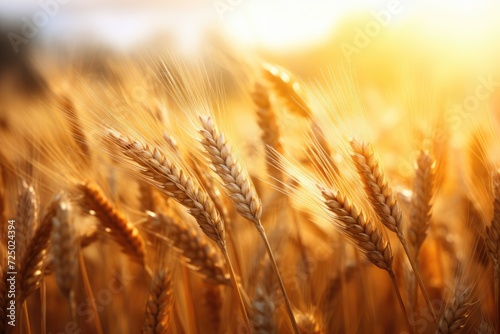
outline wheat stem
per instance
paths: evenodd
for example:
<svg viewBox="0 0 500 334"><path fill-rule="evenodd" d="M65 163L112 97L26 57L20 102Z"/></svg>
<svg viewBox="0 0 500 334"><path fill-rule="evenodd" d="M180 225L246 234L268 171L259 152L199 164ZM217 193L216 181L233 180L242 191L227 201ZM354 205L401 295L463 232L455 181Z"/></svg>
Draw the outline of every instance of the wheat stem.
<svg viewBox="0 0 500 334"><path fill-rule="evenodd" d="M240 291L240 285L239 285L228 253L227 248L221 248L223 254L229 269L231 279L239 302L244 320L249 329L250 327L250 322L248 316L248 315L242 295Z"/></svg>
<svg viewBox="0 0 500 334"><path fill-rule="evenodd" d="M413 334L413 329L410 323L402 297L400 293L398 285L396 276L393 270L391 268L388 272L393 284L398 300L401 310L403 314L410 334Z"/></svg>
<svg viewBox="0 0 500 334"><path fill-rule="evenodd" d="M278 267L272 250L267 237L263 225L259 222L258 226L257 224L257 229L259 233L265 244L267 252L270 258L271 264L276 275L278 279L280 287L284 297L287 312L293 327L294 333L300 334L299 329L294 316L291 304L288 297L281 275Z"/></svg>

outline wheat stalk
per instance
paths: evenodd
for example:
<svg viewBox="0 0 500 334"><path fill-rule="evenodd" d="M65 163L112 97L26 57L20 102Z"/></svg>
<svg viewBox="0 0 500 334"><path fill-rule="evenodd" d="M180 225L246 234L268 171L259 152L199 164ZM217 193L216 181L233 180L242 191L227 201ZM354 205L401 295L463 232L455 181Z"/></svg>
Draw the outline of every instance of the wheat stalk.
<svg viewBox="0 0 500 334"><path fill-rule="evenodd" d="M226 245L224 235L224 228L221 218L209 196L204 192L198 182L187 174L183 169L175 165L157 149L125 136L115 131L108 131L108 138L110 139L121 148L124 154L142 167L141 172L161 191L187 208L190 214L194 217L205 234L211 239L216 242L221 249L225 249Z"/></svg>
<svg viewBox="0 0 500 334"><path fill-rule="evenodd" d="M410 215L410 223L407 230L409 244L413 246L414 255L417 259L420 248L426 237L431 217L432 199L434 192L435 176L434 161L428 153L421 151L417 160L417 166L414 178L413 189L413 195L411 200Z"/></svg>
<svg viewBox="0 0 500 334"><path fill-rule="evenodd" d="M157 334L170 333L172 326L173 293L172 288L171 275L161 268L152 278L150 290L146 306L145 317L142 333L147 334Z"/></svg>
<svg viewBox="0 0 500 334"><path fill-rule="evenodd" d="M276 262L266 234L260 220L262 213L262 203L246 170L242 168L236 156L227 142L223 134L220 133L211 117L203 116L199 116L202 127L200 131L202 138L201 143L205 149L207 156L210 160L215 171L221 179L224 186L238 213L247 220L253 222L264 242L274 270L279 282L285 301L289 318L292 323L295 333L299 332L293 315L293 311Z"/></svg>
<svg viewBox="0 0 500 334"><path fill-rule="evenodd" d="M188 209L188 212L195 218L203 232L218 245L224 256L229 269L234 288L237 294L241 309L247 324L249 324L248 317L241 293L232 264L227 250L226 241L224 235L224 227L222 219L213 202L206 192L202 189L197 180L191 177L181 168L174 164L156 148L151 148L147 145L140 142L124 136L111 129L108 133L108 138L121 148L122 152L140 166L142 174L154 185L165 194L175 200Z"/></svg>
<svg viewBox="0 0 500 334"><path fill-rule="evenodd" d="M83 196L80 201L80 205L87 211L92 210L102 226L111 230L111 236L116 243L121 247L123 252L129 256L134 261L143 266L145 265L145 253L144 242L136 227L131 224L114 206L105 196L103 192L97 185L88 181L79 184L77 187Z"/></svg>
<svg viewBox="0 0 500 334"><path fill-rule="evenodd" d="M437 321L437 317L426 290L414 258L412 255L405 237L402 224L403 220L402 212L399 206L397 199L388 184L377 159L370 144L365 142L361 142L355 139L351 139L350 143L353 151L352 159L357 170L363 182L365 190L375 211L383 225L388 229L396 234L405 251L424 297L428 307L435 320Z"/></svg>
<svg viewBox="0 0 500 334"><path fill-rule="evenodd" d="M410 333L412 333L412 329L399 289L395 274L392 267L393 259L393 254L389 242L375 224L366 220L362 212L357 209L347 198L339 193L325 187L318 185L326 206L331 212L335 214L335 218L340 227L342 233L355 244L357 249L366 255L368 260L378 267L387 271L393 283L396 294Z"/></svg>

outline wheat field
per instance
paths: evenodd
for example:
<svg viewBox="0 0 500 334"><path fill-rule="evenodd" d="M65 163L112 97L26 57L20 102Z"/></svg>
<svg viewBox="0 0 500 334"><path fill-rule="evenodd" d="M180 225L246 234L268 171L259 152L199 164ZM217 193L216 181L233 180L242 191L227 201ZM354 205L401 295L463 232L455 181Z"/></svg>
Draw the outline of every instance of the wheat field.
<svg viewBox="0 0 500 334"><path fill-rule="evenodd" d="M1 237L0 326L2 333L492 333L500 329L500 182L499 117L486 102L472 112L449 112L453 102L472 101L467 94L450 92L437 80L409 71L402 76L391 99L393 109L385 119L374 109L391 108L361 91L356 69L347 63L325 69L323 77L307 80L268 59L230 54L186 59L171 52L147 57L118 57L93 64L45 62L14 91L2 90L0 141L0 233ZM480 93L492 93L487 86L479 86Z"/></svg>

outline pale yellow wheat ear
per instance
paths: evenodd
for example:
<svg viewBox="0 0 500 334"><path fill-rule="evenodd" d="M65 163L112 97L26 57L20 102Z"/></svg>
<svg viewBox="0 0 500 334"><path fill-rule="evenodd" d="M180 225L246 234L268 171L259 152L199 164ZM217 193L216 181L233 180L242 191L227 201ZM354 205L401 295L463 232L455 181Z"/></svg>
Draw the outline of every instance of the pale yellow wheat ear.
<svg viewBox="0 0 500 334"><path fill-rule="evenodd" d="M401 296L395 273L393 269L393 254L390 244L388 240L374 223L366 220L363 214L343 196L339 193L325 187L318 185L320 191L327 209L335 215L334 218L340 228L340 231L350 240L355 244L358 250L365 254L369 261L378 267L387 271L392 281L403 314L409 331L413 332L404 303Z"/></svg>
<svg viewBox="0 0 500 334"><path fill-rule="evenodd" d="M382 170L378 160L371 145L366 142L356 140L351 138L350 143L352 150L352 159L364 186L365 191L373 208L384 226L388 229L396 234L406 253L428 307L436 322L437 317L420 275L415 259L409 248L406 238L403 231L403 215L395 195L387 182L386 177Z"/></svg>
<svg viewBox="0 0 500 334"><path fill-rule="evenodd" d="M493 172L492 180L493 190L493 217L490 226L486 226L485 240L488 251L494 267L495 290L495 302L497 314L497 327L500 323L500 171L497 170Z"/></svg>
<svg viewBox="0 0 500 334"><path fill-rule="evenodd" d="M283 283L282 279L266 234L264 228L261 223L262 207L261 200L246 169L242 167L227 141L224 135L220 133L211 117L199 115L199 117L202 127L200 133L202 137L201 142L206 151L206 155L227 191L228 195L234 204L237 211L240 215L254 224L261 236L266 246L267 251L279 282L284 297L287 310L295 332L298 333L298 329L293 315L293 311Z"/></svg>
<svg viewBox="0 0 500 334"><path fill-rule="evenodd" d="M152 278L149 295L147 301L144 322L142 332L144 334L157 334L170 333L173 325L172 314L174 300L173 295L172 281L170 273L164 269L160 269L155 272Z"/></svg>
<svg viewBox="0 0 500 334"><path fill-rule="evenodd" d="M182 204L195 219L203 232L218 245L222 252L229 268L234 289L237 294L241 309L248 326L249 322L247 313L236 277L228 252L226 244L224 226L221 216L212 200L200 185L199 182L181 167L172 162L156 148L147 145L139 141L123 135L118 132L113 130L109 130L106 137L119 147L123 154L125 155L139 166L139 170L146 180L148 181L169 197Z"/></svg>
<svg viewBox="0 0 500 334"><path fill-rule="evenodd" d="M70 311L73 321L76 321L75 286L77 275L77 268L78 258L77 253L78 249L76 241L76 237L73 219L73 214L71 205L67 198L63 197L63 199L56 210L56 214L52 219L53 228L52 237L52 255L57 284L64 297L68 300Z"/></svg>
<svg viewBox="0 0 500 334"><path fill-rule="evenodd" d="M125 217L106 197L101 189L97 185L90 182L84 182L77 185L77 189L82 193L80 204L84 210L92 211L103 227L109 229L111 238L121 247L123 252L129 256L132 260L142 266L145 266L145 251L144 242L137 228L130 223Z"/></svg>

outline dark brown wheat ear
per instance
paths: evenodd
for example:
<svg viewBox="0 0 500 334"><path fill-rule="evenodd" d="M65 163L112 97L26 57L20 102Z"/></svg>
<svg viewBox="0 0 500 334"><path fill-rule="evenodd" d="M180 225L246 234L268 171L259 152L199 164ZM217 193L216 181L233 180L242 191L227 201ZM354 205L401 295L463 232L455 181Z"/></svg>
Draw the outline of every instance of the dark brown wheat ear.
<svg viewBox="0 0 500 334"><path fill-rule="evenodd" d="M370 144L356 139L351 139L350 144L353 152L352 159L364 185L364 188L372 206L383 225L388 229L396 234L405 251L406 254L428 307L436 322L437 322L437 317L426 290L414 257L410 250L409 246L403 231L403 215L395 194L389 186L385 176Z"/></svg>
<svg viewBox="0 0 500 334"><path fill-rule="evenodd" d="M227 141L224 135L220 133L211 117L203 116L199 116L202 127L200 131L202 138L201 143L205 149L207 158L209 159L215 171L220 178L225 188L237 211L240 215L254 224L266 246L266 249L279 282L281 290L284 296L287 311L295 333L300 333L293 315L293 311L272 250L263 226L261 225L262 205L261 200L247 171L242 167Z"/></svg>

